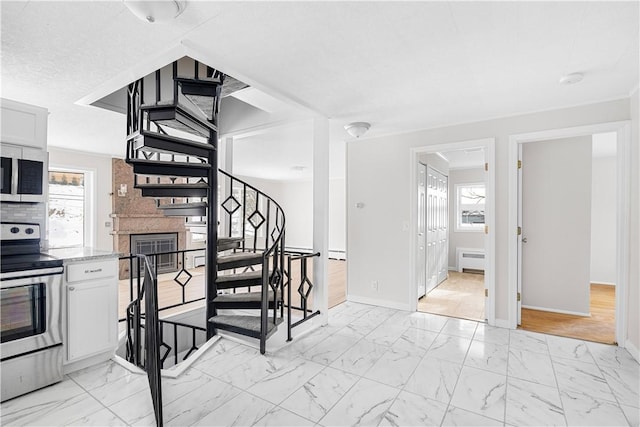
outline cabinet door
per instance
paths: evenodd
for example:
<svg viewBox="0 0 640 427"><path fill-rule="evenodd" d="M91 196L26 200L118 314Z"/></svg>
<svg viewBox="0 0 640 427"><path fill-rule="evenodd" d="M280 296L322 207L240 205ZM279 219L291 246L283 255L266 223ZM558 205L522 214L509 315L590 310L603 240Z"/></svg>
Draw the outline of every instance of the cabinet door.
<svg viewBox="0 0 640 427"><path fill-rule="evenodd" d="M113 278L66 285L68 318L67 329L67 357L69 361L93 355L108 350L115 350L117 343L117 283Z"/></svg>
<svg viewBox="0 0 640 427"><path fill-rule="evenodd" d="M5 99L1 99L1 110L1 138L2 142L35 147L46 150L47 134L47 117L48 113L46 109Z"/></svg>

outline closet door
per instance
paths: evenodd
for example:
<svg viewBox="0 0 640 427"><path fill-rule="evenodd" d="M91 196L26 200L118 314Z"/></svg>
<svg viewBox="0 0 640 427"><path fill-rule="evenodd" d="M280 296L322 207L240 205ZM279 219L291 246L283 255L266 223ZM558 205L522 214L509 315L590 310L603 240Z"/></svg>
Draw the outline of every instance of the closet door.
<svg viewBox="0 0 640 427"><path fill-rule="evenodd" d="M447 278L448 231L448 222L447 218L448 180L446 176L429 166L427 168L427 204L426 209L427 215L426 219L427 251L427 268L426 291L428 292L440 283Z"/></svg>
<svg viewBox="0 0 640 427"><path fill-rule="evenodd" d="M418 292L417 294L419 299L426 294L426 206L426 192L427 166L418 162L418 174L417 178L418 182L417 205L418 205L417 222L417 244L416 275Z"/></svg>

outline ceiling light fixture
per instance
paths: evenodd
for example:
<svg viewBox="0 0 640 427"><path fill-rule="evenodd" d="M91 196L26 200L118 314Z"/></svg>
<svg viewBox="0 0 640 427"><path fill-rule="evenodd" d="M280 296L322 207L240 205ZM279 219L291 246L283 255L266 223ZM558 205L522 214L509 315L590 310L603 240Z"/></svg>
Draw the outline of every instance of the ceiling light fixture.
<svg viewBox="0 0 640 427"><path fill-rule="evenodd" d="M563 76L560 78L559 83L563 85L569 85L578 83L583 80L584 77L582 73L572 73Z"/></svg>
<svg viewBox="0 0 640 427"><path fill-rule="evenodd" d="M138 18L149 23L165 23L170 21L180 15L186 7L186 1L179 0L159 1L123 0L124 5Z"/></svg>
<svg viewBox="0 0 640 427"><path fill-rule="evenodd" d="M365 134L370 128L370 123L364 122L354 122L344 126L345 130L353 137L358 138Z"/></svg>

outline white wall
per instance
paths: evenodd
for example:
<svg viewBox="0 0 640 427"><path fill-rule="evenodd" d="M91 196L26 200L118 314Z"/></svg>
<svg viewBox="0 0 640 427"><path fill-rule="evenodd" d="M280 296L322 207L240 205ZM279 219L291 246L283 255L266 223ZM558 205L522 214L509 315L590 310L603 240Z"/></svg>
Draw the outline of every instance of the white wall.
<svg viewBox="0 0 640 427"><path fill-rule="evenodd" d="M408 308L410 303L410 260L413 256L408 227L410 211L410 179L410 148L491 137L496 138L496 164L489 164L496 170L496 323L507 324L508 316L508 199L507 164L509 135L545 130L630 119L629 99L620 100L465 124L377 138L365 138L349 142L347 146L347 243L349 250L348 283L349 296L368 300L381 305ZM639 169L637 151L633 160L632 169ZM373 290L369 285L374 279L379 282L378 291ZM355 209L354 202L364 202L364 209Z"/></svg>
<svg viewBox="0 0 640 427"><path fill-rule="evenodd" d="M239 178L254 186L274 199L284 209L286 220L286 248L295 249L311 250L313 246L313 190L312 181L284 181L268 180L251 177L239 176ZM345 179L331 179L329 189L329 251L343 253L345 249Z"/></svg>
<svg viewBox="0 0 640 427"><path fill-rule="evenodd" d="M591 214L591 260L590 279L592 283L609 284L615 284L616 278L616 216L617 212L616 191L616 157L594 157L592 161L592 191Z"/></svg>
<svg viewBox="0 0 640 427"><path fill-rule="evenodd" d="M457 261L456 248L467 248L480 249L484 250L484 231L456 231L457 214L456 209L456 184L463 184L485 182L485 173L484 168L474 168L472 169L450 169L448 182L449 184L449 242L448 265L450 269L457 270Z"/></svg>
<svg viewBox="0 0 640 427"><path fill-rule="evenodd" d="M640 361L640 356L637 352L640 348L640 170L640 123L639 91L637 86L630 99L630 115L632 123L631 130L631 186L630 190L631 198L631 203L629 216L630 220L630 264L629 281L630 285L628 293L627 306L628 321L627 326L627 346L631 351L636 359Z"/></svg>
<svg viewBox="0 0 640 427"><path fill-rule="evenodd" d="M112 189L112 160L110 156L104 155L99 155L76 151L62 149L50 146L48 149L49 153L49 167L56 167L74 169L88 170L94 172L94 191L93 198L94 226L93 247L104 250L112 250L113 246L113 239L111 234L112 226L105 226L105 223L112 223L112 219L110 215L112 211L111 193Z"/></svg>

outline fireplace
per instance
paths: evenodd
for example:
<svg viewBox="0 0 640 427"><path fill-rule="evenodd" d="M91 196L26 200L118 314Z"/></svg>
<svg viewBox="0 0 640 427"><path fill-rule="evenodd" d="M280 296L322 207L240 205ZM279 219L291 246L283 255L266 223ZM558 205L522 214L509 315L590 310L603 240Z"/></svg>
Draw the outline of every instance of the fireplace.
<svg viewBox="0 0 640 427"><path fill-rule="evenodd" d="M178 233L148 233L144 234L130 234L130 246L132 254L159 254L169 252L175 252L178 247ZM150 258L152 265L155 264L157 274L178 271L178 258L177 254L172 253L170 254L165 254Z"/></svg>

